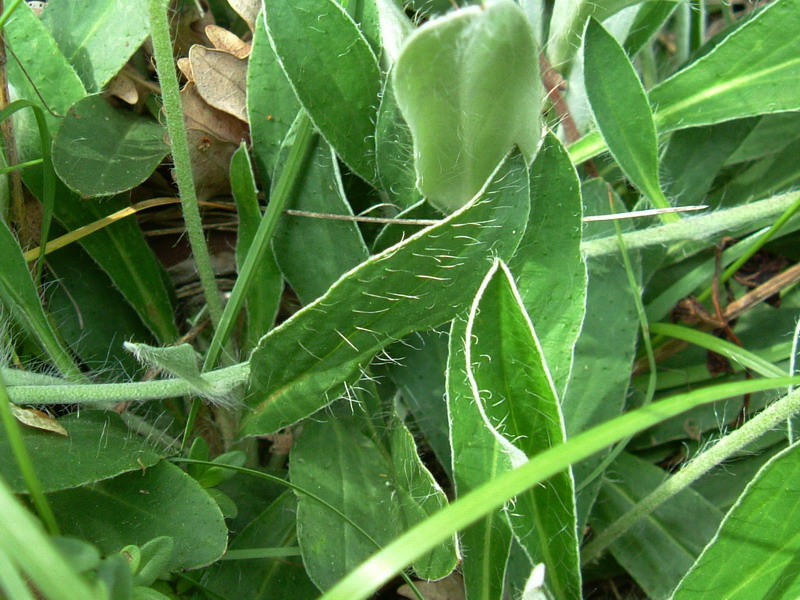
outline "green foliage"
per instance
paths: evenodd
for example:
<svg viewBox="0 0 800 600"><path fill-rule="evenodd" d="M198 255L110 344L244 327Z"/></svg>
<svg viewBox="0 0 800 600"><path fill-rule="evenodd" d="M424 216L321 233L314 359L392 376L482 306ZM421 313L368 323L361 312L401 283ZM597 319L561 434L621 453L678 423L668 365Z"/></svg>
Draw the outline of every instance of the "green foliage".
<svg viewBox="0 0 800 600"><path fill-rule="evenodd" d="M165 131L157 122L114 110L100 95L91 95L80 100L69 109L53 139L54 165L57 174L70 188L85 197L113 195L134 187L143 182L161 162L168 151L164 138Z"/></svg>
<svg viewBox="0 0 800 600"><path fill-rule="evenodd" d="M488 0L483 2L372 0L210 0L206 3L50 0L40 17L24 2L8 2L0 23L10 53L4 68L14 101L0 115L14 120L13 135L4 133L0 187L0 388L0 596L16 599L354 599L402 594L433 598L449 585L471 600L578 599L614 584L631 597L794 598L794 474L800 396L795 373L799 261L798 0L775 0L750 11L698 2ZM674 212L609 224L611 213L699 204L713 209L692 217Z"/></svg>

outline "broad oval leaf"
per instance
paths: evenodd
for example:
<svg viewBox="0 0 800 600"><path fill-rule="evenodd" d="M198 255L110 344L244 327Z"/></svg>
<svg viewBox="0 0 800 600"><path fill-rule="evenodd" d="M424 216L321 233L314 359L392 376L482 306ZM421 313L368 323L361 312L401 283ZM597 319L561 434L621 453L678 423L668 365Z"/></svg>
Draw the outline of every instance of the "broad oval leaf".
<svg viewBox="0 0 800 600"><path fill-rule="evenodd" d="M228 532L222 515L216 503L195 480L171 463L162 461L143 472L139 470L88 486L53 493L48 496L64 535L79 537L95 544L106 554L114 553L131 544L142 545L157 537L168 536L173 538L175 551L164 571L196 568L209 564L218 559L226 549Z"/></svg>
<svg viewBox="0 0 800 600"><path fill-rule="evenodd" d="M795 599L800 595L800 581L796 576L796 559L800 551L800 539L797 534L798 496L795 485L800 475L800 455L796 443L778 454L763 466L725 517L719 530L671 596L671 600L686 600L712 597L727 600L749 600L755 598ZM732 552L742 560L731 561Z"/></svg>
<svg viewBox="0 0 800 600"><path fill-rule="evenodd" d="M426 23L410 36L395 65L393 76L394 93L412 133L418 189L440 210L449 213L464 205L476 193L512 146L517 145L528 159L532 158L540 136L539 109L542 97L542 86L539 78L537 49L526 16L512 0L497 0L482 6L467 7Z"/></svg>
<svg viewBox="0 0 800 600"><path fill-rule="evenodd" d="M348 517L360 530L352 525L339 514L308 495L298 491L297 535L307 573L320 589L325 590L398 534L401 520L400 505L395 499L396 491L389 478L388 467L378 446L361 432L356 417L339 416L306 422L290 454L290 475L292 483L320 498Z"/></svg>
<svg viewBox="0 0 800 600"><path fill-rule="evenodd" d="M276 431L313 413L330 403L344 391L343 383L357 374L360 367L388 344L413 331L432 328L448 320L465 308L482 277L479 265L495 256L508 258L518 245L528 213L528 175L524 157L515 151L498 168L482 192L469 204L439 224L429 227L366 261L341 277L326 294L264 337L252 354L248 404L252 411L245 413L241 435L259 435Z"/></svg>
<svg viewBox="0 0 800 600"><path fill-rule="evenodd" d="M146 3L127 0L95 0L83 3L67 2L53 2L48 4L40 19L52 34L61 51L80 77L89 92L99 92L112 77L118 73L150 33Z"/></svg>
<svg viewBox="0 0 800 600"><path fill-rule="evenodd" d="M319 595L319 590L310 580L303 565L291 560L278 560L274 558L218 561L207 570L202 582L205 587L226 600L239 600L243 598L254 600L272 600L278 596L297 600L315 600ZM292 491L286 491L271 503L239 532L231 543L229 551L259 548L291 548L297 545L296 526L297 501ZM263 507L264 498L259 498Z"/></svg>
<svg viewBox="0 0 800 600"><path fill-rule="evenodd" d="M746 22L736 29L708 53L651 90L649 94L651 104L655 107L658 130L665 131L715 123L748 116L800 109L800 95L797 91L797 82L800 76L800 38L797 33L800 28L800 11L796 0L778 0L767 5Z"/></svg>
<svg viewBox="0 0 800 600"><path fill-rule="evenodd" d="M498 261L486 276L470 312L466 333L466 359L473 395L489 427L516 466L545 450L564 442L566 436L558 398L537 337L506 264ZM546 585L555 598L581 599L581 583L573 475L569 468L517 497L509 514L512 531L533 564L545 563L546 568Z"/></svg>
<svg viewBox="0 0 800 600"><path fill-rule="evenodd" d="M664 208L670 206L660 188L658 169L658 142L653 117L648 100L637 74L622 48L605 28L594 19L589 19L584 38L584 79L587 93L597 125L612 154L631 182L645 194L656 207ZM675 221L678 217L673 214L664 221Z"/></svg>
<svg viewBox="0 0 800 600"><path fill-rule="evenodd" d="M172 308L161 269L135 221L127 219L113 224L81 240L81 244L98 264L103 268L146 324L163 343L170 342L178 336L173 320ZM74 70L59 51L46 29L26 4L21 4L14 12L5 29L6 38L33 80L31 84L14 59L8 63L8 79L18 95L44 108L43 101L52 110L62 114L87 94ZM98 202L86 202L72 192L52 174L57 181L54 214L69 231L105 217L116 209L127 207L130 203L120 198L109 199L104 207ZM15 113L14 126L21 160L32 160L42 156L38 130L29 110ZM37 198L44 199L44 186L41 169L25 169L22 176L26 185ZM60 124L60 119L46 112L46 119L53 132Z"/></svg>
<svg viewBox="0 0 800 600"><path fill-rule="evenodd" d="M69 110L55 135L53 143L53 163L57 174L69 187L85 197L112 195L133 188L148 178L170 150L164 140L165 130L158 122L134 114L113 109L102 95L90 95L76 102Z"/></svg>
<svg viewBox="0 0 800 600"><path fill-rule="evenodd" d="M297 96L314 124L333 147L342 160L357 174L369 182L376 182L374 150L374 127L381 84L378 62L367 41L352 18L333 0L296 0L290 3L283 0L264 0L264 12L268 31L277 56Z"/></svg>
<svg viewBox="0 0 800 600"><path fill-rule="evenodd" d="M112 411L85 410L59 418L58 422L67 431L68 437L63 437L47 432L23 428L22 432L25 443L45 492L57 491L103 480L131 471L140 471L157 463L161 459L154 446L144 438L131 433L117 414ZM5 435L0 438L0 473L15 493L27 493L24 479L19 471Z"/></svg>

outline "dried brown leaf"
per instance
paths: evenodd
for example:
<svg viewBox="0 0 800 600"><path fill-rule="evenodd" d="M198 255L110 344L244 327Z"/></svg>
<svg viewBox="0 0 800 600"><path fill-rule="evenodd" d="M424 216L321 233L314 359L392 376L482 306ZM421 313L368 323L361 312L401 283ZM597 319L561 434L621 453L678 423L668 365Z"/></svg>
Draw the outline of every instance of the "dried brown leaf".
<svg viewBox="0 0 800 600"><path fill-rule="evenodd" d="M247 61L236 57L227 52L194 45L189 52L189 58L199 94L207 103L216 108L247 122L246 99L246 85Z"/></svg>
<svg viewBox="0 0 800 600"><path fill-rule="evenodd" d="M58 434L67 437L68 433L58 422L58 421L49 415L39 410L19 407L12 405L11 408L13 416L20 422L25 425L33 428Z"/></svg>
<svg viewBox="0 0 800 600"><path fill-rule="evenodd" d="M261 7L261 0L228 0L230 5L234 10L247 24L251 31L255 31L255 25L257 17Z"/></svg>
<svg viewBox="0 0 800 600"><path fill-rule="evenodd" d="M181 91L186 128L204 131L223 141L237 144L247 137L247 126L240 120L209 105L199 94L194 83L188 83Z"/></svg>
<svg viewBox="0 0 800 600"><path fill-rule="evenodd" d="M194 82L194 75L192 71L191 64L190 60L186 57L182 57L177 60L177 65L179 69L189 82Z"/></svg>
<svg viewBox="0 0 800 600"><path fill-rule="evenodd" d="M131 105L135 105L139 99L139 95L133 80L122 72L120 72L110 80L107 90L109 94L118 98Z"/></svg>
<svg viewBox="0 0 800 600"><path fill-rule="evenodd" d="M223 28L216 25L208 25L205 31L208 38L211 42L215 49L227 52L241 59L245 59L249 57L252 48L252 44L245 42L231 32Z"/></svg>
<svg viewBox="0 0 800 600"><path fill-rule="evenodd" d="M216 196L230 194L229 171L231 159L238 146L234 143L224 142L204 131L189 128L187 135L196 190L199 201L206 201Z"/></svg>

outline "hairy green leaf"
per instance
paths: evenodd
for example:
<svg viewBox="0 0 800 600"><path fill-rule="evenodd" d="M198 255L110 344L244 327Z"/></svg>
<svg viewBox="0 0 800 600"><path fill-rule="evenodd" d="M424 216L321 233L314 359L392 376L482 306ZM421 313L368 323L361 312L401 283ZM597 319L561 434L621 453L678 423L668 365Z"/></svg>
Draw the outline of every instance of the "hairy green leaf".
<svg viewBox="0 0 800 600"><path fill-rule="evenodd" d="M636 72L622 48L597 20L589 19L584 38L584 79L587 93L597 125L611 153L630 180L645 194L656 207L662 208L670 206L660 189L657 138L652 113L644 90ZM678 219L676 215L672 215L665 221Z"/></svg>
<svg viewBox="0 0 800 600"><path fill-rule="evenodd" d="M290 215L286 215L281 218L275 232L272 245L278 265L302 303L307 304L323 295L342 274L368 258L369 253L356 223L351 221ZM311 154L295 188L293 199L286 208L307 212L342 215L352 218L352 210L346 199L336 158L330 145L318 135L312 142ZM294 136L290 133L282 150L277 169L282 169L288 149L294 141Z"/></svg>
<svg viewBox="0 0 800 600"><path fill-rule="evenodd" d="M196 481L172 464L162 461L144 471L133 472L88 486L56 492L48 497L65 534L92 541L106 554L117 552L129 544L143 545L158 536L168 536L174 539L176 547L167 570L195 568L209 564L219 558L225 551L228 533L218 506Z"/></svg>
<svg viewBox="0 0 800 600"><path fill-rule="evenodd" d="M758 473L726 516L714 538L670 597L675 600L705 598L712 593L715 597L733 600L773 597L789 600L800 594L800 583L795 576L794 563L800 549L796 532L794 515L798 512L797 496L791 484L798 479L798 446L794 444L771 459ZM726 559L733 551L744 560L735 564Z"/></svg>
<svg viewBox="0 0 800 600"><path fill-rule="evenodd" d="M800 109L800 96L796 92L796 83L800 75L800 38L795 34L800 28L800 15L796 0L779 0L764 7L706 54L650 91L649 98L656 111L656 123L659 131L709 124L748 116Z"/></svg>
<svg viewBox="0 0 800 600"><path fill-rule="evenodd" d="M526 311L535 321L536 330L549 369L559 395L563 393L572 368L574 346L582 326L586 305L587 276L585 263L580 250L583 210L579 179L565 149L555 135L548 133L531 167L530 180L532 206L528 226L517 251L509 262L509 267L518 279L517 285Z"/></svg>
<svg viewBox="0 0 800 600"><path fill-rule="evenodd" d="M465 352L467 321L461 318L455 318L451 327L447 375L447 402L453 458L452 471L457 497L463 496L511 469L511 461L503 450L499 441L488 428L469 385ZM466 592L470 600L500 600L503 596L505 576L512 539L511 530L506 516L502 510L496 510L461 531L459 537L462 554L462 570Z"/></svg>
<svg viewBox="0 0 800 600"><path fill-rule="evenodd" d="M374 149L374 127L381 84L378 62L366 39L350 16L333 0L297 0L291 3L280 0L265 0L264 13L270 38L278 58L298 98L316 126L346 164L356 173L370 183L376 181Z"/></svg>
<svg viewBox="0 0 800 600"><path fill-rule="evenodd" d="M533 326L525 311L511 274L503 263L496 263L483 282L470 312L466 334L468 344L465 357L476 402L492 431L515 466L523 463L529 458L565 440L565 431L558 398ZM517 497L509 514L512 531L533 564L545 563L546 571L545 583L555 597L579 599L581 585L573 477L568 469Z"/></svg>
<svg viewBox="0 0 800 600"><path fill-rule="evenodd" d="M432 328L450 319L464 308L482 278L480 266L494 256L509 257L518 245L528 213L528 174L522 154L514 153L499 167L482 192L469 204L439 224L429 227L366 261L341 277L326 294L264 337L252 354L248 401L251 411L244 414L241 435L258 435L278 430L317 411L345 392L345 383L358 374L359 368L390 343L413 331Z"/></svg>
<svg viewBox="0 0 800 600"><path fill-rule="evenodd" d="M535 43L525 15L512 0L499 0L480 7L467 7L426 23L410 36L393 70L394 94L412 133L418 189L440 210L449 213L464 205L478 192L489 175L515 144L530 161L540 136L539 110L542 94Z"/></svg>

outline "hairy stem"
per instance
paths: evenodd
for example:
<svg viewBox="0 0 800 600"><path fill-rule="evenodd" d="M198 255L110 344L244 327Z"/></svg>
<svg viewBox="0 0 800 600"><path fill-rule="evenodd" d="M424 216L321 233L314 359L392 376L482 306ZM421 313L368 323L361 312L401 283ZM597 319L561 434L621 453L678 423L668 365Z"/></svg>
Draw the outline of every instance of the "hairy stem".
<svg viewBox="0 0 800 600"><path fill-rule="evenodd" d="M758 228L800 201L800 192L792 192L763 200L682 220L682 221L631 232L623 234L628 250L636 250L656 246L671 246L688 241L702 241L711 240L725 233L733 232L738 235ZM619 245L616 236L612 235L582 243L581 250L587 258L617 253Z"/></svg>
<svg viewBox="0 0 800 600"><path fill-rule="evenodd" d="M196 263L212 322L215 328L219 326L223 312L214 274L203 230L193 178L177 77L168 20L168 3L164 0L149 0L149 14L154 55L163 97L163 109L165 114L183 213L189 240Z"/></svg>
<svg viewBox="0 0 800 600"><path fill-rule="evenodd" d="M84 405L110 402L159 400L169 398L191 395L195 393L191 385L186 381L179 379L165 379L152 381L108 384L16 385L7 387L11 402L18 404L62 404L79 403ZM249 374L249 363L240 363L235 365L207 373L202 376L209 384L233 386L245 383Z"/></svg>

